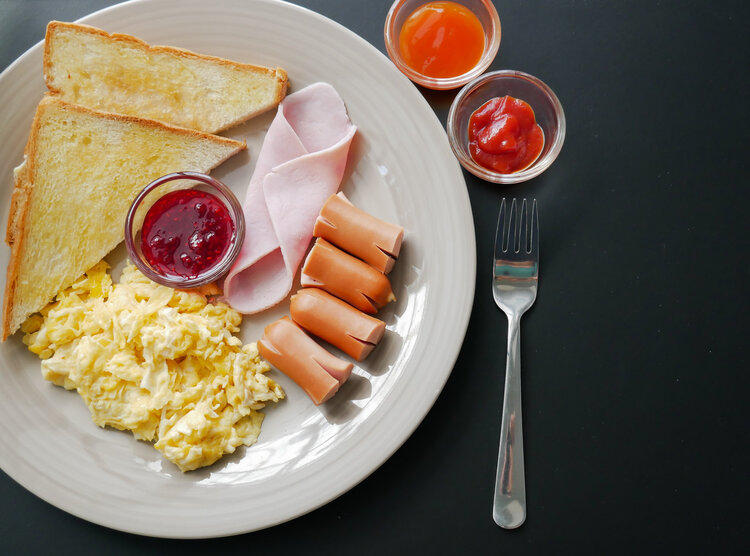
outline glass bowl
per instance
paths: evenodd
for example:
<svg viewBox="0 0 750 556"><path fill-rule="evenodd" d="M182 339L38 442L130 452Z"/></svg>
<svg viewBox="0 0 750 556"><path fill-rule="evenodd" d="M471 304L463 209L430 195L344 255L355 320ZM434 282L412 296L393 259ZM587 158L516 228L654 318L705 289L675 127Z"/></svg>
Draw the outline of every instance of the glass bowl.
<svg viewBox="0 0 750 556"><path fill-rule="evenodd" d="M130 259L142 273L155 282L175 288L193 288L216 281L229 271L241 249L245 234L245 221L242 207L237 198L225 184L205 174L187 171L165 175L148 184L138 195L133 202L127 214L125 225L125 242ZM195 275L186 277L163 273L149 262L142 251L141 230L146 212L164 195L180 189L198 189L212 194L224 204L232 221L234 229L230 236L229 245L219 260L212 265L200 271Z"/></svg>
<svg viewBox="0 0 750 556"><path fill-rule="evenodd" d="M477 16L483 27L485 38L483 54L477 64L470 70L460 75L446 78L440 78L423 75L406 64L402 57L399 45L399 40L401 29L406 19L419 7L430 2L427 0L398 0L391 6L386 19L384 33L385 46L389 56L398 69L414 82L427 88L437 90L445 90L458 88L480 75L487 69L497 54L501 39L501 28L499 16L491 0L451 0L468 8Z"/></svg>
<svg viewBox="0 0 750 556"><path fill-rule="evenodd" d="M562 148L566 131L565 115L561 104L554 92L544 82L533 76L522 72L509 70L486 73L465 86L454 99L447 118L447 131L450 144L461 165L475 176L494 183L509 184L524 182L541 174L553 163ZM468 127L471 114L490 99L507 95L526 101L533 110L537 121L544 134L544 145L538 158L528 167L515 173L503 174L484 167L475 162L469 151L468 138Z"/></svg>

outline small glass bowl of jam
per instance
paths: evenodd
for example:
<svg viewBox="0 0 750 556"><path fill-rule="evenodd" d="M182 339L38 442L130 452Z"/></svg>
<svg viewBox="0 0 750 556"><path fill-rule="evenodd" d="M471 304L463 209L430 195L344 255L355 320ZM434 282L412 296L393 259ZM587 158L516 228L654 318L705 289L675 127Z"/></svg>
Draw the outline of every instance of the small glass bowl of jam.
<svg viewBox="0 0 750 556"><path fill-rule="evenodd" d="M161 177L148 184L133 201L125 221L125 242L131 260L148 278L160 284L176 288L193 288L216 281L228 272L241 249L245 233L245 221L241 204L226 185L207 175L195 172L178 172Z"/></svg>
<svg viewBox="0 0 750 556"><path fill-rule="evenodd" d="M466 85L456 96L449 111L447 122L448 139L454 153L463 167L476 176L487 181L500 184L512 184L524 182L541 174L553 163L562 149L566 132L566 122L562 105L552 89L536 77L523 72L511 70L503 70L484 74ZM506 97L523 101L533 112L533 116L543 135L543 141L538 156L527 165L507 173L483 165L472 156L471 133L472 115L494 99L502 99Z"/></svg>
<svg viewBox="0 0 750 556"><path fill-rule="evenodd" d="M483 73L490 66L498 51L501 39L501 26L499 16L491 0L457 0L443 1L413 0L397 0L390 8L385 22L384 39L387 52L396 67L412 81L429 89L445 90L458 88Z"/></svg>

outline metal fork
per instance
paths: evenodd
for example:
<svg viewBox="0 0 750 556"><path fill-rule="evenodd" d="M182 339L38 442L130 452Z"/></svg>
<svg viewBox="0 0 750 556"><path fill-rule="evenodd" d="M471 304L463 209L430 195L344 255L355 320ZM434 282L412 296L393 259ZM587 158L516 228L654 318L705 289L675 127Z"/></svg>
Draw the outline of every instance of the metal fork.
<svg viewBox="0 0 750 556"><path fill-rule="evenodd" d="M537 294L539 251L539 229L537 203L533 199L530 226L527 211L527 201L523 198L519 217L515 199L511 202L509 222L506 226L506 201L504 197L499 212L493 262L493 296L496 303L508 316L508 332L505 387L497 471L494 495L493 518L498 525L507 529L519 527L526 518L526 504L521 405L520 355L520 317L534 303Z"/></svg>

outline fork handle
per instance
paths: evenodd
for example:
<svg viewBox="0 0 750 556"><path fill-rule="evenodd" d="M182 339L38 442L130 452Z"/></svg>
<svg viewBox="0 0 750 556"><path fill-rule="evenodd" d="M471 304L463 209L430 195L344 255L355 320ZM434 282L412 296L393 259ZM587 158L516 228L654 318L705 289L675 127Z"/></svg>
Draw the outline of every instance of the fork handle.
<svg viewBox="0 0 750 556"><path fill-rule="evenodd" d="M501 434L494 496L493 517L496 524L507 529L517 528L524 522L526 515L526 503L521 404L520 353L520 315L508 316L508 334L505 387L501 428Z"/></svg>

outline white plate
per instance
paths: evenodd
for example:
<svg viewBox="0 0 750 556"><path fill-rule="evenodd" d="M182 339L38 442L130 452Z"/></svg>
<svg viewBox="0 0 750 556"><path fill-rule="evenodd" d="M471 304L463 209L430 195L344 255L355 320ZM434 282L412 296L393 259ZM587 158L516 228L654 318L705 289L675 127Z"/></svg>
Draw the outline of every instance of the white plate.
<svg viewBox="0 0 750 556"><path fill-rule="evenodd" d="M194 538L228 535L267 527L309 512L347 491L381 465L411 434L430 409L447 380L464 338L472 305L476 267L473 219L462 173L450 149L443 128L416 88L375 48L340 25L298 6L265 0L164 0L125 3L96 13L80 21L111 31L133 34L152 44L167 44L241 61L280 66L288 70L292 91L316 81L328 81L339 91L358 130L342 189L360 207L406 228L404 250L391 276L398 300L381 313L388 327L385 339L330 402L316 408L301 390L275 370L273 374L286 389L288 400L268 410L258 444L241 449L207 469L183 474L146 443L135 441L131 434L96 428L79 396L42 380L38 359L24 349L19 333L0 346L0 463L4 471L30 491L61 509L90 521L116 529L154 536ZM20 162L35 107L44 92L41 43L32 48L0 75L0 118L4 135L0 145L0 211L6 220L12 187L12 168ZM249 155L238 155L213 173L243 195L265 131L273 116L268 114L226 134L248 139ZM288 311L287 303L271 311L245 320L242 333L246 342L258 339L265 324ZM6 268L10 251L0 247L0 268Z"/></svg>

